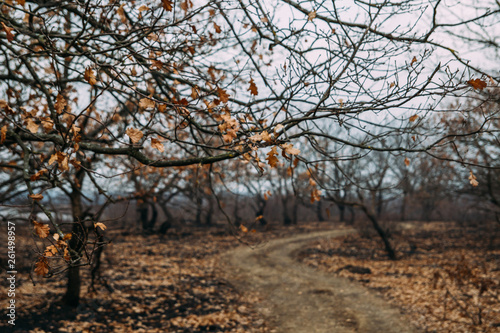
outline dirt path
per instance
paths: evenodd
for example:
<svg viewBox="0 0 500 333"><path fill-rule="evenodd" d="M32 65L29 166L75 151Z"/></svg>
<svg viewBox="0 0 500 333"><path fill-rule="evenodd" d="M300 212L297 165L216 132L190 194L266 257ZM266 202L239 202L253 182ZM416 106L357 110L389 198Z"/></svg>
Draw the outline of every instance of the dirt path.
<svg viewBox="0 0 500 333"><path fill-rule="evenodd" d="M247 246L242 246L221 257L228 279L242 291L258 292L262 299L261 304L257 304L262 314L278 332L289 333L301 333L326 332L330 333L355 332L417 332L401 315L398 310L387 304L381 297L361 286L345 279L322 273L297 262L293 259L295 254L309 242L318 238L339 236L353 231L338 230L301 234L288 238L271 241L264 245L254 249Z"/></svg>

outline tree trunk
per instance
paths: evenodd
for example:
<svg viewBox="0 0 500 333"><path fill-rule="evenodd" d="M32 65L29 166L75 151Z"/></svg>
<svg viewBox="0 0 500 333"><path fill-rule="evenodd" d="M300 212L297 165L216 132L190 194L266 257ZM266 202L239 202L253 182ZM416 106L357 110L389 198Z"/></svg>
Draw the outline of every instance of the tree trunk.
<svg viewBox="0 0 500 333"><path fill-rule="evenodd" d="M166 220L160 225L159 232L160 234L165 235L167 231L172 225L174 218L172 214L170 212L168 208L166 203L160 203L160 206L165 216Z"/></svg>
<svg viewBox="0 0 500 333"><path fill-rule="evenodd" d="M96 249L93 255L93 261L91 267L91 282L90 287L89 289L95 292L96 288L95 287L97 282L100 278L100 274L101 260L104 247L105 246L100 245ZM104 240L102 232L96 228L96 232L98 236L97 238L97 242L102 244Z"/></svg>
<svg viewBox="0 0 500 333"><path fill-rule="evenodd" d="M214 207L213 197L212 199L211 196L208 200L208 210L206 214L205 220L205 224L208 226L211 226L213 221Z"/></svg>
<svg viewBox="0 0 500 333"><path fill-rule="evenodd" d="M155 203L153 202L150 203L150 204L152 212L152 215L148 222L147 229L148 232L152 233L156 224L158 217L158 211Z"/></svg>
<svg viewBox="0 0 500 333"><path fill-rule="evenodd" d="M380 219L383 209L383 198L382 191L379 190L377 193L376 198L376 215L377 219Z"/></svg>
<svg viewBox="0 0 500 333"><path fill-rule="evenodd" d="M406 208L407 196L407 192L405 191L403 191L403 196L401 206L400 219L401 221L405 221L406 215Z"/></svg>
<svg viewBox="0 0 500 333"><path fill-rule="evenodd" d="M264 217L264 212L266 205L267 201L263 200L259 203L258 209L255 214L256 219L257 218L261 216L262 216L259 220L260 224L263 226L267 225L267 221Z"/></svg>
<svg viewBox="0 0 500 333"><path fill-rule="evenodd" d="M80 261L82 248L84 244L86 236L85 228L81 221L83 210L81 198L81 194L78 188L74 188L70 196L72 208L73 221L72 230L72 237L68 243L70 255L72 263L68 270L67 277L67 287L66 292L63 298L63 303L68 306L73 307L78 306L80 299L81 280L80 277Z"/></svg>
<svg viewBox="0 0 500 333"><path fill-rule="evenodd" d="M390 242L387 234L379 224L377 219L375 215L369 212L369 211L366 207L362 205L361 208L366 215L372 223L373 226L377 233L380 237L384 244L386 252L391 260L396 260L396 255L394 250Z"/></svg>
<svg viewBox="0 0 500 333"><path fill-rule="evenodd" d="M323 205L323 201L321 199L316 205L316 214L319 222L323 222L327 220L326 219L324 215Z"/></svg>
<svg viewBox="0 0 500 333"><path fill-rule="evenodd" d="M299 206L298 204L298 200L294 199L293 207L292 218L292 223L295 225L297 225L298 221L298 210Z"/></svg>
<svg viewBox="0 0 500 333"><path fill-rule="evenodd" d="M239 205L239 197L237 194L235 197L233 213L234 219L234 224L237 228L238 227L241 225L242 221L242 219L239 213L240 206Z"/></svg>
<svg viewBox="0 0 500 333"><path fill-rule="evenodd" d="M282 199L283 219L283 224L286 226L292 225L293 223L293 221L289 214L288 207L287 202L288 204L288 199L285 195Z"/></svg>
<svg viewBox="0 0 500 333"><path fill-rule="evenodd" d="M143 202L138 203L137 208L137 212L139 216L139 221L141 225L143 231L147 230L149 222L148 219L149 207L148 202L144 199L138 199L142 201Z"/></svg>
<svg viewBox="0 0 500 333"><path fill-rule="evenodd" d="M203 199L199 193L198 192L196 199L196 214L195 221L196 225L200 225L202 224L201 220L203 204Z"/></svg>
<svg viewBox="0 0 500 333"><path fill-rule="evenodd" d="M338 203L337 206L339 210L339 218L340 222L345 222L345 212L346 206L342 204Z"/></svg>
<svg viewBox="0 0 500 333"><path fill-rule="evenodd" d="M349 222L347 222L351 225L353 225L355 221L355 209L352 207L348 207L349 209L350 215Z"/></svg>

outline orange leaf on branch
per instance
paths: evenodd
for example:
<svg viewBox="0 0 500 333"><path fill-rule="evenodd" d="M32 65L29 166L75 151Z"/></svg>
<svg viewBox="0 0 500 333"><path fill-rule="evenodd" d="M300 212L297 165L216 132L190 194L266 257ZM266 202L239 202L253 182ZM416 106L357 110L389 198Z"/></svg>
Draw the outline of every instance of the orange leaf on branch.
<svg viewBox="0 0 500 333"><path fill-rule="evenodd" d="M6 138L7 129L7 125L5 125L1 128L0 133L0 144L4 143L4 142Z"/></svg>
<svg viewBox="0 0 500 333"><path fill-rule="evenodd" d="M139 107L143 109L151 109L155 108L156 105L155 101L152 100L148 98L142 98L139 103Z"/></svg>
<svg viewBox="0 0 500 333"><path fill-rule="evenodd" d="M94 226L97 230L98 226L101 230L105 230L107 228L106 225L102 224L104 223L98 222L96 223L94 223Z"/></svg>
<svg viewBox="0 0 500 333"><path fill-rule="evenodd" d="M30 177L31 182L32 181L35 181L39 179L40 179L40 178L43 174L43 173L47 172L47 169L43 169L39 171Z"/></svg>
<svg viewBox="0 0 500 333"><path fill-rule="evenodd" d="M417 120L419 116L415 114L416 115L411 116L409 119L410 122L413 122Z"/></svg>
<svg viewBox="0 0 500 333"><path fill-rule="evenodd" d="M57 255L58 250L57 249L54 245L50 245L49 247L48 245L43 254L44 254L45 257L53 257L56 253Z"/></svg>
<svg viewBox="0 0 500 333"><path fill-rule="evenodd" d="M49 236L50 232L50 229L48 224L46 224L40 223L36 221L32 221L34 225L34 230L37 235L41 238L45 238Z"/></svg>
<svg viewBox="0 0 500 333"><path fill-rule="evenodd" d="M477 187L479 185L479 181L478 183L476 176L472 173L474 172L470 171L470 174L468 178L470 182L470 183L473 187Z"/></svg>
<svg viewBox="0 0 500 333"><path fill-rule="evenodd" d="M311 204L312 204L317 201L320 201L321 199L321 194L322 192L316 188L314 188L311 192L311 201L310 199Z"/></svg>
<svg viewBox="0 0 500 333"><path fill-rule="evenodd" d="M164 146L161 142L160 140L153 138L151 140L151 144L152 148L154 148L161 152L164 152Z"/></svg>
<svg viewBox="0 0 500 333"><path fill-rule="evenodd" d="M120 19L123 24L127 24L128 22L127 18L125 14L124 8L124 4L122 4L117 10L118 16L119 14Z"/></svg>
<svg viewBox="0 0 500 333"><path fill-rule="evenodd" d="M150 69L154 69L161 70L164 68L164 64L163 62L159 60L153 60L155 59L151 60L151 64Z"/></svg>
<svg viewBox="0 0 500 333"><path fill-rule="evenodd" d="M308 21L313 21L314 17L315 19L316 17L317 12L315 11L311 11L308 15Z"/></svg>
<svg viewBox="0 0 500 333"><path fill-rule="evenodd" d="M289 157L284 154L297 155L300 153L300 150L296 148L294 148L292 144L286 143L284 145L283 143L280 147L282 150L282 155L286 158L288 158Z"/></svg>
<svg viewBox="0 0 500 333"><path fill-rule="evenodd" d="M49 118L51 117L46 117L42 119L41 122L43 128L46 133L50 132L53 128L54 126L54 122Z"/></svg>
<svg viewBox="0 0 500 333"><path fill-rule="evenodd" d="M227 94L226 90L219 88L217 88L217 93L221 102L223 103L227 103L229 100L229 94Z"/></svg>
<svg viewBox="0 0 500 333"><path fill-rule="evenodd" d="M480 90L482 90L487 87L487 83L484 81L480 79L472 79L466 82L475 89Z"/></svg>
<svg viewBox="0 0 500 333"><path fill-rule="evenodd" d="M39 201L43 199L43 195L41 194L32 194L28 196L35 201Z"/></svg>
<svg viewBox="0 0 500 333"><path fill-rule="evenodd" d="M49 161L49 165L51 165L55 162L57 162L60 170L62 171L66 171L69 170L69 160L68 155L62 152L56 152L55 154L51 155L51 157Z"/></svg>
<svg viewBox="0 0 500 333"><path fill-rule="evenodd" d="M271 151L267 153L267 155L266 159L271 167L271 168L275 168L277 165L279 161L277 157L276 157L278 153L277 148L275 145L274 147L272 147Z"/></svg>
<svg viewBox="0 0 500 333"><path fill-rule="evenodd" d="M36 124L32 118L28 118L30 119L27 119L27 123L26 128L32 133L37 133L39 127L40 126Z"/></svg>
<svg viewBox="0 0 500 333"><path fill-rule="evenodd" d="M47 275L49 272L49 268L48 264L47 259L43 257L39 257L39 258L35 266L34 272L38 275L43 276Z"/></svg>
<svg viewBox="0 0 500 333"><path fill-rule="evenodd" d="M253 79L251 79L249 83L250 83L250 85L248 89L247 89L252 95L257 96L258 94L258 89Z"/></svg>
<svg viewBox="0 0 500 333"><path fill-rule="evenodd" d="M96 77L93 71L90 67L88 67L85 69L84 78L91 86L94 86L97 82Z"/></svg>
<svg viewBox="0 0 500 333"><path fill-rule="evenodd" d="M142 131L139 130L132 127L133 128L128 128L126 131L126 133L129 137L133 144L135 144L139 142L142 139L143 135Z"/></svg>
<svg viewBox="0 0 500 333"><path fill-rule="evenodd" d="M67 106L67 102L63 95L59 94L58 95L56 98L56 102L54 105L54 107L57 113L60 114L65 110L63 109Z"/></svg>
<svg viewBox="0 0 500 333"><path fill-rule="evenodd" d="M214 28L216 33L219 34L222 32L221 27L214 22L213 21Z"/></svg>
<svg viewBox="0 0 500 333"><path fill-rule="evenodd" d="M10 42L12 42L14 38L14 36L11 31L14 29L7 26L2 22L0 23L3 29L6 33L7 40Z"/></svg>

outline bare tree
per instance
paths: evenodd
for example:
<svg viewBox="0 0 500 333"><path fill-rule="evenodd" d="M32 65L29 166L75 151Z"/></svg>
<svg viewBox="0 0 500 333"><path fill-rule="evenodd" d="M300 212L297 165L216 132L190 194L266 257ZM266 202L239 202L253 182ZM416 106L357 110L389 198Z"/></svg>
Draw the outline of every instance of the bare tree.
<svg viewBox="0 0 500 333"><path fill-rule="evenodd" d="M498 18L498 3L491 1L488 9L471 3L473 14L449 21L446 7L440 0L391 2L355 2L348 8L336 1L326 2L281 0L271 3L241 0L232 2L214 0L177 2L162 0L137 7L132 2L70 1L44 1L0 2L0 91L2 182L7 187L23 178L22 192L50 219L49 225L35 228L50 228L61 240L60 251L69 251L70 256L57 256L69 265L68 304L77 305L79 292L79 266L88 264L83 254L86 250L83 202L88 191L95 191L113 201L113 196L102 180L134 172L136 167L122 162L131 159L143 167L166 168L211 164L239 158L262 171L276 164L276 159L289 159L295 155L309 170L318 162L335 163L346 146L351 158L360 158L372 151L403 152L423 152L444 158L436 150L453 145L456 137L468 137L486 132L492 117L485 117L478 129L450 128L446 123L434 123L447 97L459 97L473 89L479 90L500 80L489 69L460 56L450 45L439 41L472 26L484 27ZM43 198L57 191L65 191L71 200L74 222L70 231L58 224ZM41 276L50 273L46 253L40 253L36 270ZM478 164L467 158L458 158L457 153L449 158L467 165ZM315 187L311 193L314 200L321 196ZM327 149L332 143L340 147L335 152ZM317 145L320 138L326 140L327 145Z"/></svg>

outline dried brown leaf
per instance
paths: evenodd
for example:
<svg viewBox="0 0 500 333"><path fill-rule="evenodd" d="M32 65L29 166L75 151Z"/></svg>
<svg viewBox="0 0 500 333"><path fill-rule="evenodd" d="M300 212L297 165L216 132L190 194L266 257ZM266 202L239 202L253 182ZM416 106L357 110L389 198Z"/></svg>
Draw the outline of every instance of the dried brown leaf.
<svg viewBox="0 0 500 333"><path fill-rule="evenodd" d="M49 272L49 268L48 263L46 258L42 257L40 257L35 265L35 267L34 271L37 275L44 276L48 274Z"/></svg>
<svg viewBox="0 0 500 333"><path fill-rule="evenodd" d="M9 42L12 42L14 40L14 36L11 31L14 29L7 26L2 22L0 22L1 25L3 29L6 33L6 37Z"/></svg>
<svg viewBox="0 0 500 333"><path fill-rule="evenodd" d="M487 83L484 81L480 79L472 79L466 82L475 89L480 90L482 90L487 87Z"/></svg>
<svg viewBox="0 0 500 333"><path fill-rule="evenodd" d="M409 119L410 122L413 122L417 120L419 116L416 114L414 115L412 115Z"/></svg>
<svg viewBox="0 0 500 333"><path fill-rule="evenodd" d="M272 147L270 152L267 153L267 155L266 159L271 167L271 168L275 168L279 162L279 161L277 157L278 153L277 148L275 145L274 147Z"/></svg>
<svg viewBox="0 0 500 333"><path fill-rule="evenodd" d="M152 100L148 98L142 98L139 103L139 107L143 109L151 109L155 108L156 105L155 101Z"/></svg>
<svg viewBox="0 0 500 333"><path fill-rule="evenodd" d="M41 238L45 238L49 236L50 234L50 229L48 224L46 224L40 223L36 221L32 221L34 225L34 230L37 235Z"/></svg>
<svg viewBox="0 0 500 333"><path fill-rule="evenodd" d="M93 71L90 67L88 67L85 69L84 78L91 86L94 86L97 82L96 77Z"/></svg>
<svg viewBox="0 0 500 333"><path fill-rule="evenodd" d="M317 13L316 11L315 11L311 11L308 15L308 21L313 21L314 18L315 20Z"/></svg>
<svg viewBox="0 0 500 333"><path fill-rule="evenodd" d="M101 230L105 230L107 228L106 225L102 224L104 223L98 222L96 223L94 223L94 227L97 228L98 226Z"/></svg>
<svg viewBox="0 0 500 333"><path fill-rule="evenodd" d="M128 128L126 131L126 133L134 144L138 143L141 139L142 139L143 135L142 131L139 130L134 128Z"/></svg>
<svg viewBox="0 0 500 333"><path fill-rule="evenodd" d="M151 140L151 146L161 152L164 152L164 147L163 143L160 140L153 138Z"/></svg>
<svg viewBox="0 0 500 333"><path fill-rule="evenodd" d="M214 22L213 21L213 25L216 33L219 34L222 32L221 27Z"/></svg>
<svg viewBox="0 0 500 333"><path fill-rule="evenodd" d="M5 125L1 128L0 133L0 144L3 144L6 139L7 129L7 125Z"/></svg>
<svg viewBox="0 0 500 333"><path fill-rule="evenodd" d="M281 145L281 149L284 151L282 152L287 154L294 155L298 155L300 152L300 150L296 148L294 148L292 144L286 143Z"/></svg>
<svg viewBox="0 0 500 333"><path fill-rule="evenodd" d="M37 133L38 129L39 129L39 125L34 122L33 118L28 118L26 128L32 133Z"/></svg>
<svg viewBox="0 0 500 333"><path fill-rule="evenodd" d="M477 187L479 185L479 181L478 183L476 176L472 173L474 172L470 171L470 174L468 178L470 182L470 183L473 187Z"/></svg>
<svg viewBox="0 0 500 333"><path fill-rule="evenodd" d="M221 102L223 103L227 103L229 100L229 94L227 94L226 90L219 88L217 88L217 93Z"/></svg>
<svg viewBox="0 0 500 333"><path fill-rule="evenodd" d="M67 106L67 102L63 95L59 94L58 95L56 98L56 102L54 105L54 107L57 113L60 114L65 110L63 109Z"/></svg>
<svg viewBox="0 0 500 333"><path fill-rule="evenodd" d="M43 199L43 195L41 194L30 194L29 197L35 201L39 201Z"/></svg>
<svg viewBox="0 0 500 333"><path fill-rule="evenodd" d="M249 83L250 83L250 85L248 89L247 89L252 95L257 96L258 94L258 89L253 79L251 79Z"/></svg>
<svg viewBox="0 0 500 333"><path fill-rule="evenodd" d="M162 5L165 10L169 12L172 11L173 7L173 2L170 0L162 0Z"/></svg>

